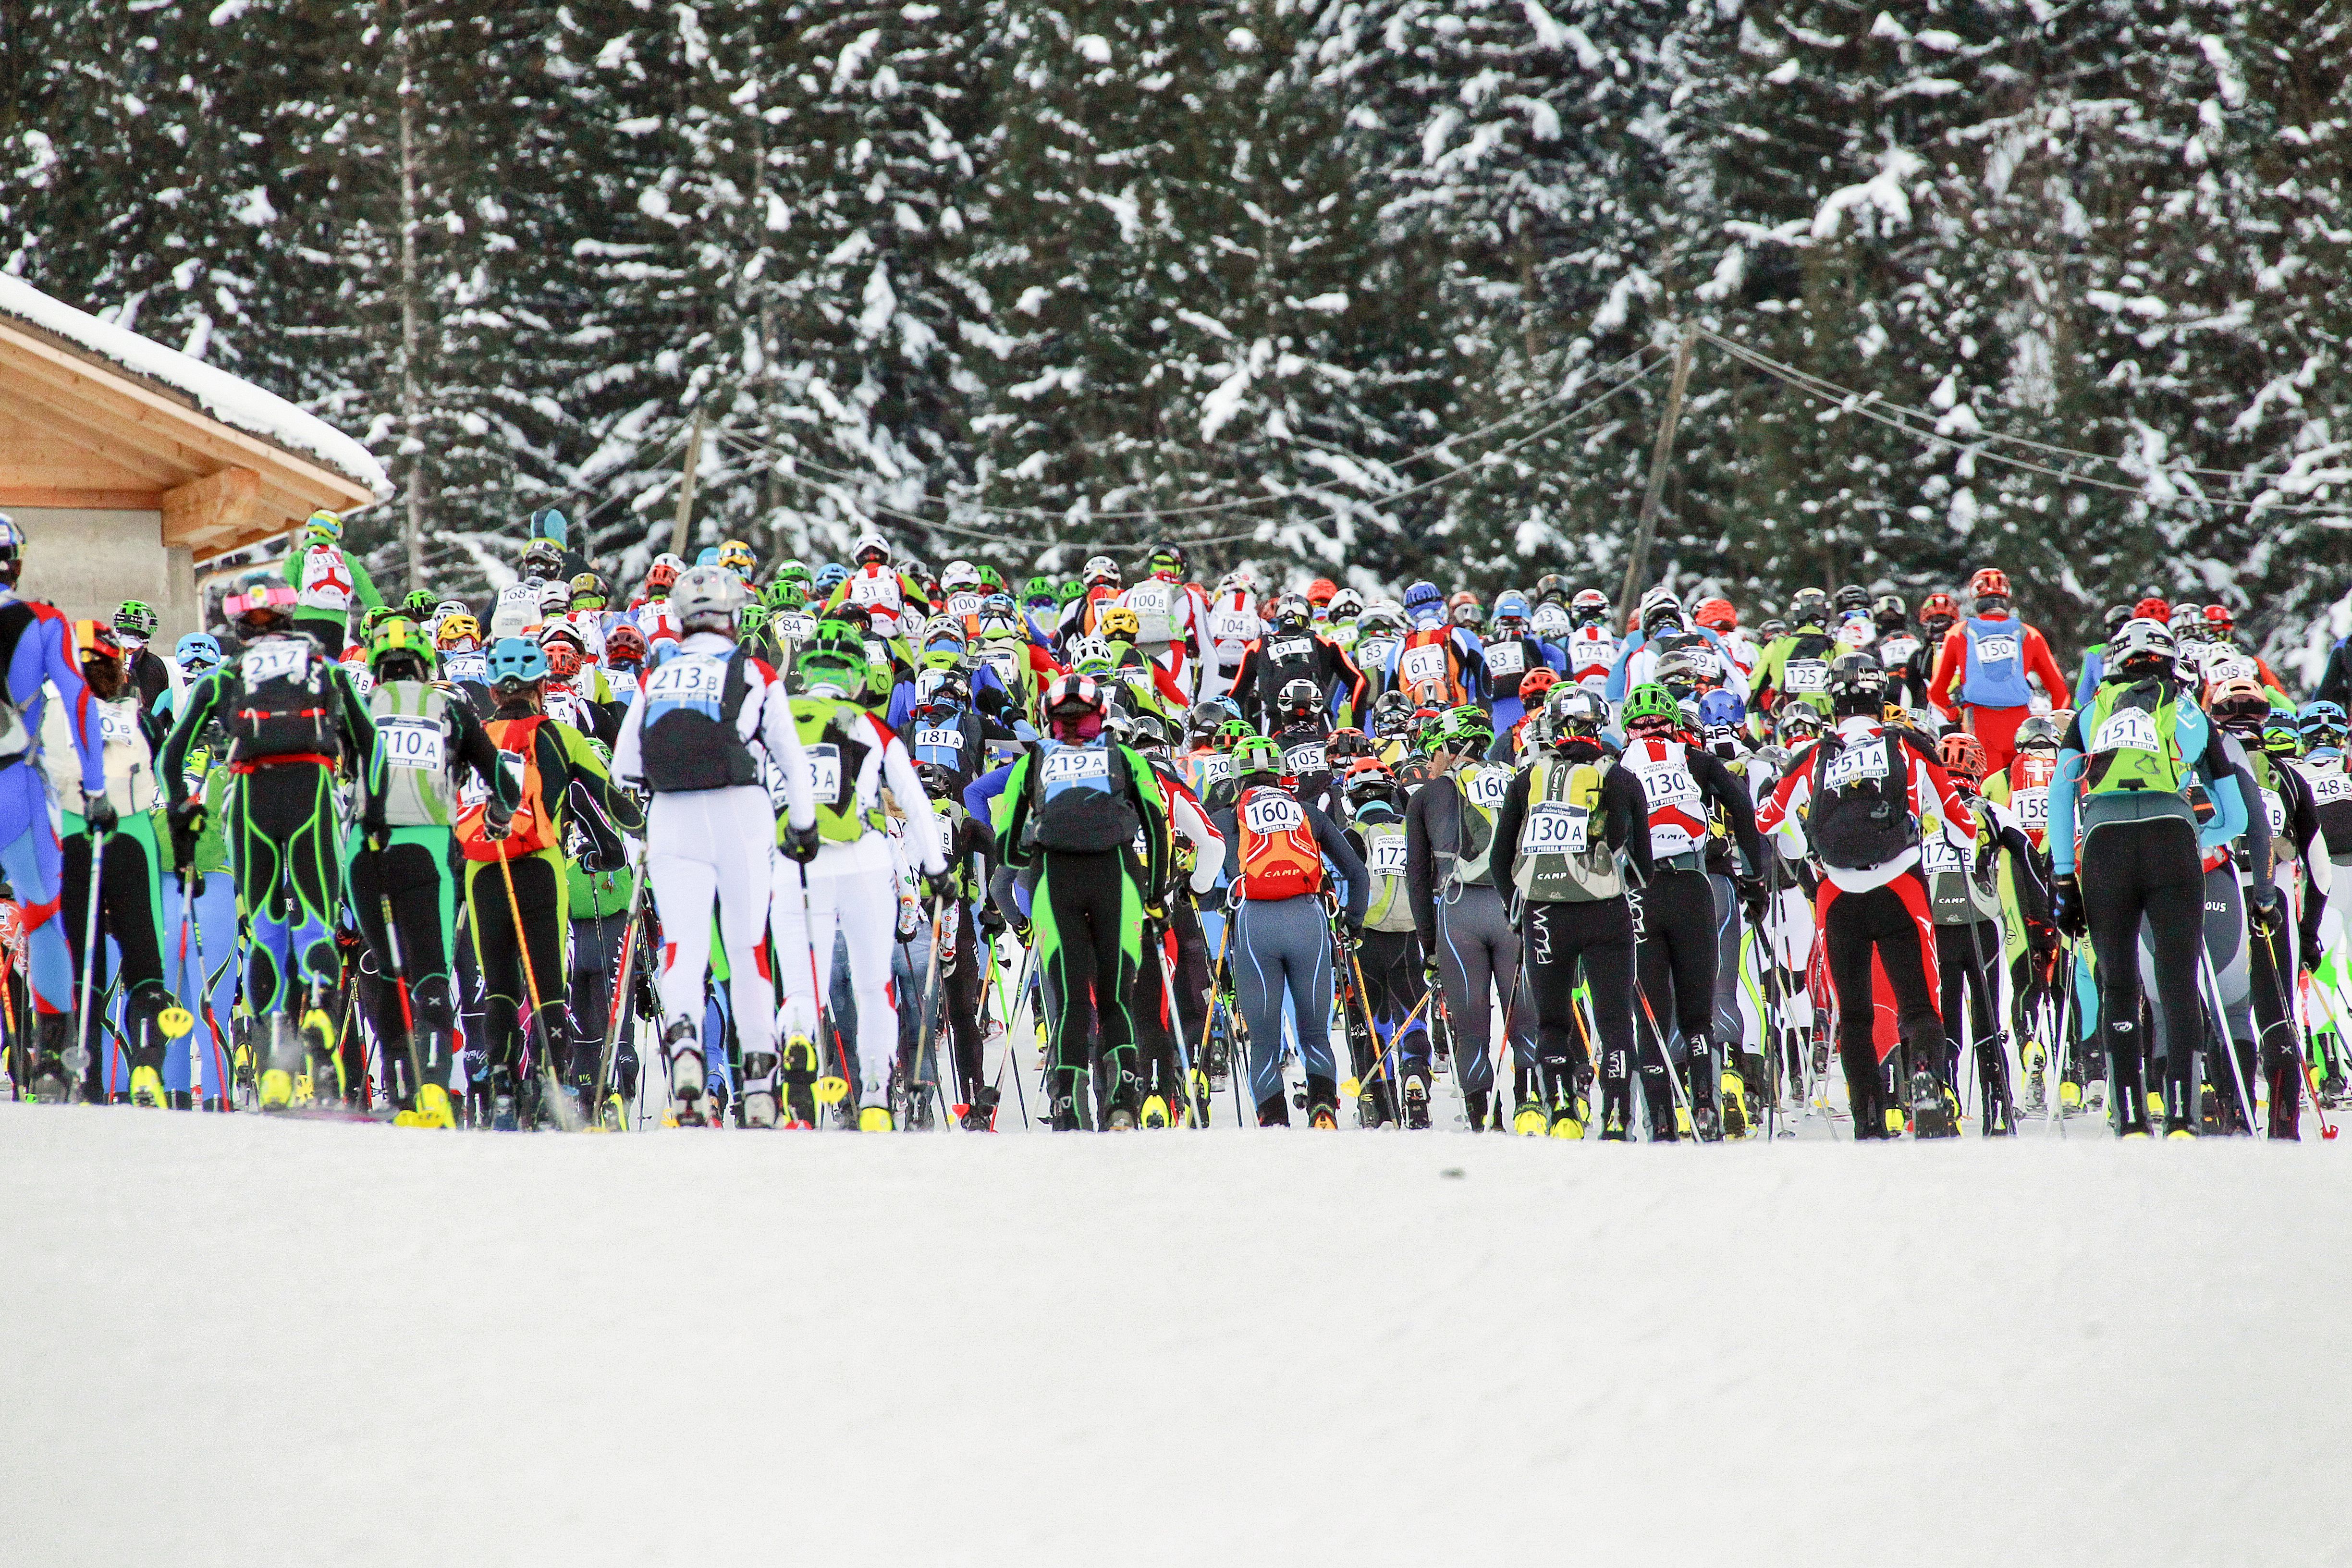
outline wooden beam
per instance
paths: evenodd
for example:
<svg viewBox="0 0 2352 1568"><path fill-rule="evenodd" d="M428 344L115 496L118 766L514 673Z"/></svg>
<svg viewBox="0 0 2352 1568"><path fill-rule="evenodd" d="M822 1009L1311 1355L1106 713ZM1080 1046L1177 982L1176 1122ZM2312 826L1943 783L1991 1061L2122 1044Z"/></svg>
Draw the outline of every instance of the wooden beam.
<svg viewBox="0 0 2352 1568"><path fill-rule="evenodd" d="M317 503L352 508L373 498L362 482L223 422L192 405L152 389L127 372L50 343L0 319L0 368L15 374L11 396L27 397L84 425L95 425L101 434L185 465L194 473L207 473L224 466L252 468L314 495Z"/></svg>
<svg viewBox="0 0 2352 1568"><path fill-rule="evenodd" d="M229 467L166 492L163 497L162 539L168 545L193 545L199 536L206 540L246 530L258 521L261 477L254 468Z"/></svg>
<svg viewBox="0 0 2352 1568"><path fill-rule="evenodd" d="M160 511L164 509L164 492L150 489L92 489L71 486L10 483L0 469L0 507L44 508L82 510Z"/></svg>

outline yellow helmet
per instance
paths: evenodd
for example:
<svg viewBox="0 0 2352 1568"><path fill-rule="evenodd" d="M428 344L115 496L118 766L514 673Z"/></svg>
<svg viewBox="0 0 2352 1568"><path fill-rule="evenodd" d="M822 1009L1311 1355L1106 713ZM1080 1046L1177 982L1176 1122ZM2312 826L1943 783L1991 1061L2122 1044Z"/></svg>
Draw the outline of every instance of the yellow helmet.
<svg viewBox="0 0 2352 1568"><path fill-rule="evenodd" d="M1106 639L1123 637L1131 641L1139 637L1140 620L1137 611L1128 606L1115 605L1103 611L1097 626L1097 633Z"/></svg>
<svg viewBox="0 0 2352 1568"><path fill-rule="evenodd" d="M483 636L479 621L471 614L452 614L442 620L436 631L435 640L437 648L446 653L462 642L470 641L478 645Z"/></svg>

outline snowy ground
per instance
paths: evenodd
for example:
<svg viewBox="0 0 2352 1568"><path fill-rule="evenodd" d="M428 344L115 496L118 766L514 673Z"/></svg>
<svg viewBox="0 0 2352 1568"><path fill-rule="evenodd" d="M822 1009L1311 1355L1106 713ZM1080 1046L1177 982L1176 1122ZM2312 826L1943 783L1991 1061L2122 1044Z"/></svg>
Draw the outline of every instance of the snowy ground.
<svg viewBox="0 0 2352 1568"><path fill-rule="evenodd" d="M2320 1563L2351 1559L2334 1504L2352 1421L2336 1321L2352 1288L2342 1146L2062 1142L1616 1147L1462 1134L1180 1132L1107 1138L652 1132L621 1137L409 1133L378 1126L0 1104L0 1313L14 1351L1 1428L11 1500L0 1558L23 1563L1179 1563L1780 1562Z"/></svg>

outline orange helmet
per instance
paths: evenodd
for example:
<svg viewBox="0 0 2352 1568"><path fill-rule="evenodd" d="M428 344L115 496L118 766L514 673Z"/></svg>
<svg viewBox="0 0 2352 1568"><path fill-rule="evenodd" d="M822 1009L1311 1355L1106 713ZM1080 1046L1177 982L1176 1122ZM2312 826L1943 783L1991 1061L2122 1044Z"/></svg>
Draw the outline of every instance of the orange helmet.
<svg viewBox="0 0 2352 1568"><path fill-rule="evenodd" d="M1318 607L1327 605L1338 593L1337 585L1328 578L1318 578L1309 584L1305 595L1311 605Z"/></svg>
<svg viewBox="0 0 2352 1568"><path fill-rule="evenodd" d="M1547 665L1527 672L1520 679L1518 693L1521 700L1531 709L1560 679L1558 673Z"/></svg>
<svg viewBox="0 0 2352 1568"><path fill-rule="evenodd" d="M1958 606L1953 596L1948 593L1937 592L1927 595L1922 601L1917 614L1923 626L1940 619L1949 623L1959 619Z"/></svg>
<svg viewBox="0 0 2352 1568"><path fill-rule="evenodd" d="M1700 601L1692 612L1692 618L1698 626L1722 633L1735 629L1738 623L1738 612L1727 599L1713 597Z"/></svg>
<svg viewBox="0 0 2352 1568"><path fill-rule="evenodd" d="M1987 567L1975 572L1969 582L1969 594L1973 598L1999 597L2005 600L2011 596L2011 584L2005 574L1998 568Z"/></svg>
<svg viewBox="0 0 2352 1568"><path fill-rule="evenodd" d="M1958 731L1945 736L1941 742L1941 759L1947 773L1973 784L1981 781L1988 759L1982 744L1973 734Z"/></svg>

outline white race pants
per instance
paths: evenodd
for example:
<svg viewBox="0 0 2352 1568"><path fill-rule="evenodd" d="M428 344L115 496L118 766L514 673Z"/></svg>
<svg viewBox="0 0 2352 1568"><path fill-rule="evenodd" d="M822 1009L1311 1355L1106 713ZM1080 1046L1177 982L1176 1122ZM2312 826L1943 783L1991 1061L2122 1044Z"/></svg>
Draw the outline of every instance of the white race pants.
<svg viewBox="0 0 2352 1568"><path fill-rule="evenodd" d="M740 1047L745 1054L773 1051L774 993L762 941L770 915L775 818L766 793L755 785L653 795L646 835L647 868L665 942L659 982L664 1026L684 1019L699 1034L705 1009L705 977L709 965L714 895L718 905L718 926L730 971L730 999ZM795 901L791 926L797 934L801 913Z"/></svg>
<svg viewBox="0 0 2352 1568"><path fill-rule="evenodd" d="M788 1011L830 1004L835 932L845 940L856 1013L859 1101L862 1106L887 1106L890 1073L898 1053L898 1016L890 978L898 906L890 847L885 837L871 834L855 843L826 842L806 870L807 936L797 949L787 944L786 931L803 928L803 867L780 856L774 883L774 921Z"/></svg>

